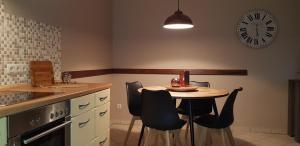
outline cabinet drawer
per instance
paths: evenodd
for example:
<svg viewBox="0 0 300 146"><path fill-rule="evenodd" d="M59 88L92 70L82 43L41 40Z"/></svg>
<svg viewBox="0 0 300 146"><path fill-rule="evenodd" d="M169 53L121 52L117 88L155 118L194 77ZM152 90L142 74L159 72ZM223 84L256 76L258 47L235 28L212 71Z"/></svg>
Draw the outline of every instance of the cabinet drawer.
<svg viewBox="0 0 300 146"><path fill-rule="evenodd" d="M0 118L0 146L6 146L7 142L7 128L6 117L2 118Z"/></svg>
<svg viewBox="0 0 300 146"><path fill-rule="evenodd" d="M103 137L96 138L94 141L93 140L91 146L109 146L110 144L110 136L108 131Z"/></svg>
<svg viewBox="0 0 300 146"><path fill-rule="evenodd" d="M110 89L105 89L107 90L100 91L95 93L95 106L99 106L104 104L110 101Z"/></svg>
<svg viewBox="0 0 300 146"><path fill-rule="evenodd" d="M88 112L82 113L82 114L78 116L71 119L72 122L71 127L71 146L85 146L91 142L94 138L95 133L94 130L95 123L94 118L94 112L90 111Z"/></svg>
<svg viewBox="0 0 300 146"><path fill-rule="evenodd" d="M71 117L72 117L76 116L93 108L94 106L94 96L93 94L89 94L87 95L73 99L71 101Z"/></svg>
<svg viewBox="0 0 300 146"><path fill-rule="evenodd" d="M110 102L109 102L105 104L96 108L94 113L95 115L95 128L96 132L95 130L96 137L100 137L106 134L110 127Z"/></svg>

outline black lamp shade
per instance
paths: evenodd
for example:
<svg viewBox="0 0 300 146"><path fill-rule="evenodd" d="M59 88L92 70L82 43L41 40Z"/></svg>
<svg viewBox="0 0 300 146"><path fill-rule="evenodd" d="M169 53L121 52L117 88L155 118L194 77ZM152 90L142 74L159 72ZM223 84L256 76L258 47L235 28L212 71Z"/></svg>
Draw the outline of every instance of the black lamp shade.
<svg viewBox="0 0 300 146"><path fill-rule="evenodd" d="M183 12L179 10L177 10L174 14L167 18L165 22L164 21L164 26L162 27L169 29L184 29L193 28L193 23L191 19L187 15L183 14Z"/></svg>

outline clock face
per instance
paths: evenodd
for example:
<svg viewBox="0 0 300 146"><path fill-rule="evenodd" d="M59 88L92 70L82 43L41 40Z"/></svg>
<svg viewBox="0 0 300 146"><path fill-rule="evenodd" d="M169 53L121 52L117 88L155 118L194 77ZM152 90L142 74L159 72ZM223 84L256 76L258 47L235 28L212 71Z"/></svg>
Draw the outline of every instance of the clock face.
<svg viewBox="0 0 300 146"><path fill-rule="evenodd" d="M278 29L277 23L275 19L271 14L264 10L252 10L243 16L240 20L238 24L237 31L241 42L246 45L252 48L263 48L269 46L272 42L276 36Z"/></svg>

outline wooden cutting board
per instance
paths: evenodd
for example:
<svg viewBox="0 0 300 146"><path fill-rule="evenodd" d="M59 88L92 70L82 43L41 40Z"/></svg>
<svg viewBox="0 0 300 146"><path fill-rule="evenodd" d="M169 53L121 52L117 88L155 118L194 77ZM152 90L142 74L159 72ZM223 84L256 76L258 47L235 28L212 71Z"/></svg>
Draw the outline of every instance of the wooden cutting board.
<svg viewBox="0 0 300 146"><path fill-rule="evenodd" d="M41 86L49 86L54 84L54 75L52 63L51 61L31 61L30 64L30 68L31 80L32 86L36 87Z"/></svg>

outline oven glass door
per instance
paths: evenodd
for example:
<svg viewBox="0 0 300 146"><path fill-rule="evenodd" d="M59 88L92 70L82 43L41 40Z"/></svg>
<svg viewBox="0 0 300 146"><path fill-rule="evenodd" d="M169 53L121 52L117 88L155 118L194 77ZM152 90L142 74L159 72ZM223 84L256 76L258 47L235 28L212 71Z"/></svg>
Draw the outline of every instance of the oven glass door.
<svg viewBox="0 0 300 146"><path fill-rule="evenodd" d="M69 137L70 121L65 121L65 119L61 119L61 120L56 121L35 130L25 133L21 136L21 145L24 146L68 146L69 144Z"/></svg>

